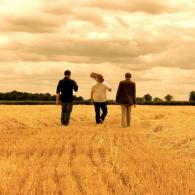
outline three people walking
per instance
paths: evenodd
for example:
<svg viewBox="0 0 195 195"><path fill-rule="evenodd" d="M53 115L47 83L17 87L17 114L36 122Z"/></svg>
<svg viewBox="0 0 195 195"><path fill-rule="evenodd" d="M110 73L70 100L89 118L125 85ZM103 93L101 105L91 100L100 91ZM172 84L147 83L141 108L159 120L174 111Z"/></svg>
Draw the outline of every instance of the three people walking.
<svg viewBox="0 0 195 195"><path fill-rule="evenodd" d="M71 71L67 70L64 73L64 79L60 80L57 87L56 94L56 103L57 105L61 105L62 110L61 115L61 124L66 127L69 123L70 117L72 111L73 105L73 91L77 92L78 91L78 87L77 83L73 80L71 78ZM136 106L136 87L135 83L131 80L131 74L126 72L125 76L125 80L121 81L119 84L116 97L116 102L121 105L122 114L121 121L122 128L129 127L131 123L131 112L132 106L133 104L135 108ZM93 86L91 90L91 102L94 103L95 113L95 120L97 124L102 124L104 121L106 117L108 112L107 105L107 91L111 92L112 90L104 80L103 76L92 72L91 77L95 79L96 83Z"/></svg>

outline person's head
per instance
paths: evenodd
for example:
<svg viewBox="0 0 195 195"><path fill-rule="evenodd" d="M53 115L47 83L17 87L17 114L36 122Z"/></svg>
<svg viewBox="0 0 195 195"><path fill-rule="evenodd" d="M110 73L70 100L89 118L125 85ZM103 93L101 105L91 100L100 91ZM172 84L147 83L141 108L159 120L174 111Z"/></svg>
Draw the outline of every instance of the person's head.
<svg viewBox="0 0 195 195"><path fill-rule="evenodd" d="M98 82L101 83L105 82L104 81L104 79L102 75L98 78Z"/></svg>
<svg viewBox="0 0 195 195"><path fill-rule="evenodd" d="M97 76L95 80L99 83L103 83L104 81L104 79L102 75L98 75L100 76Z"/></svg>
<svg viewBox="0 0 195 195"><path fill-rule="evenodd" d="M66 77L70 77L71 75L71 71L70 70L66 70L64 73L65 78Z"/></svg>
<svg viewBox="0 0 195 195"><path fill-rule="evenodd" d="M127 72L125 75L126 80L127 79L131 79L131 73Z"/></svg>

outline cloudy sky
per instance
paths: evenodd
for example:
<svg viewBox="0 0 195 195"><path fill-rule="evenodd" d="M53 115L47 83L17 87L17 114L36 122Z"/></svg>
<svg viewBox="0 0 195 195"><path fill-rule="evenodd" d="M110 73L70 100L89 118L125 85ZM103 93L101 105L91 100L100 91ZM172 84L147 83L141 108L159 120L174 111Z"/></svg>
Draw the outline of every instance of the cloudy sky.
<svg viewBox="0 0 195 195"><path fill-rule="evenodd" d="M168 93L172 94L176 100L184 100L188 99L190 91L195 89L195 0L171 0L167 1L163 0L115 0L0 0L0 91L10 91L15 90L33 92L48 92L55 94L56 87L58 80L62 78L65 69L71 69L73 78L77 81L80 87L78 95L88 98L93 80L88 77L91 72L98 72L103 74L106 80L114 90L108 97L114 99L119 80L123 79L125 71L131 72L137 85L137 95L142 96L148 92L154 97L159 97L163 98Z"/></svg>

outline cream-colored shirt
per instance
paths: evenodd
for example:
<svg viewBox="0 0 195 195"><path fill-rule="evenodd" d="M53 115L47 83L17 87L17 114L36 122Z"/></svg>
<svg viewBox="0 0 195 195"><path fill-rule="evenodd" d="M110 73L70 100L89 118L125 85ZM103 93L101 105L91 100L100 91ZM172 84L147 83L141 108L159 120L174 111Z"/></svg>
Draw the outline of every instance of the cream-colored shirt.
<svg viewBox="0 0 195 195"><path fill-rule="evenodd" d="M104 102L108 101L107 100L107 98L106 91L109 90L110 90L110 88L106 82L102 82L104 83L95 83L92 88L93 98L93 100L96 102L101 102L99 103Z"/></svg>

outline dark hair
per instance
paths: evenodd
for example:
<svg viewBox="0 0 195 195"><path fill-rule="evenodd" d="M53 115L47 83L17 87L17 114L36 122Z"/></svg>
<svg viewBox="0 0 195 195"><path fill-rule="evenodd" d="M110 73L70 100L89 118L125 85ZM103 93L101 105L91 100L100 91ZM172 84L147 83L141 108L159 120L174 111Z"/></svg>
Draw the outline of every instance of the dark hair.
<svg viewBox="0 0 195 195"><path fill-rule="evenodd" d="M98 82L103 83L104 81L104 79L102 75L101 74L98 78Z"/></svg>
<svg viewBox="0 0 195 195"><path fill-rule="evenodd" d="M65 76L71 76L71 71L70 70L66 70L64 73Z"/></svg>
<svg viewBox="0 0 195 195"><path fill-rule="evenodd" d="M129 72L125 74L126 79L127 78L131 78L131 72L130 74Z"/></svg>

